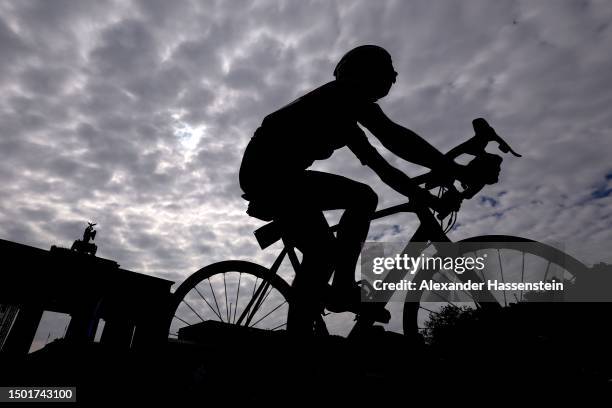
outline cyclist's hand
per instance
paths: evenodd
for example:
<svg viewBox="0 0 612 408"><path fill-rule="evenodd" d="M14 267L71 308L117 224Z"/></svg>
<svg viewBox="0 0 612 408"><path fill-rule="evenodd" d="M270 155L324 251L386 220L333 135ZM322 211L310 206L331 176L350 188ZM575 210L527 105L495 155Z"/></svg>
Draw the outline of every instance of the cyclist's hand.
<svg viewBox="0 0 612 408"><path fill-rule="evenodd" d="M454 184L455 180L459 180L460 182L465 183L471 178L466 166L458 164L452 161L446 165L432 170L431 182L429 184L430 187L440 186L444 186L448 187Z"/></svg>
<svg viewBox="0 0 612 408"><path fill-rule="evenodd" d="M456 164L453 170L455 174L455 179L460 181L463 185L470 185L473 181L473 179L474 175L469 171L467 166L463 165Z"/></svg>
<svg viewBox="0 0 612 408"><path fill-rule="evenodd" d="M419 187L414 187L408 196L410 201L415 203L420 206L425 206L434 209L436 212L441 206L441 200L436 196L430 193L426 190Z"/></svg>
<svg viewBox="0 0 612 408"><path fill-rule="evenodd" d="M459 211L463 198L461 194L454 188L453 188L446 191L440 198L439 203L439 207L434 210L438 213L437 218L441 220L447 217L450 213L454 212Z"/></svg>

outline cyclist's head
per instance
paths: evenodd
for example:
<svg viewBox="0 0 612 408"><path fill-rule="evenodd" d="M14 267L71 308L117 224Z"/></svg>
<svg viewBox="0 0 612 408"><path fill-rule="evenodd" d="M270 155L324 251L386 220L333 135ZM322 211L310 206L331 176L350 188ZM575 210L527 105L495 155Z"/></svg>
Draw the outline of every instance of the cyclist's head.
<svg viewBox="0 0 612 408"><path fill-rule="evenodd" d="M384 48L374 45L362 45L351 50L344 55L337 65L334 71L334 75L337 80L352 84L364 92L366 97L376 100L387 95L392 84L396 81L397 73L392 64L391 56Z"/></svg>

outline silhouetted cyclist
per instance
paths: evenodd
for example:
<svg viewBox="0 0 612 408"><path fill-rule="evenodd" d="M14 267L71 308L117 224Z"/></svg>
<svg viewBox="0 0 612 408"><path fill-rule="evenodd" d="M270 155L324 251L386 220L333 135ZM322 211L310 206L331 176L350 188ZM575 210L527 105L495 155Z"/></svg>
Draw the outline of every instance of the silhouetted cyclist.
<svg viewBox="0 0 612 408"><path fill-rule="evenodd" d="M302 270L294 283L297 290L297 302L313 304L323 300L327 309L333 312L351 311L359 313L360 297L359 288L354 281L356 264L362 245L367 236L371 217L377 206L378 197L370 186L338 175L308 170L315 160L328 159L335 150L346 146L354 153L363 165L367 165L390 187L412 199L421 200L435 206L436 198L414 184L408 176L388 163L369 142L359 123L371 131L387 149L407 161L430 168L441 174L463 175L463 167L456 164L415 133L391 121L375 101L387 95L398 74L394 69L390 54L382 48L374 45L364 45L353 49L343 56L334 71L335 80L321 86L266 117L251 139L244 154L240 170L240 185L245 193L244 198L250 201L249 214L267 221L274 219L279 220L287 237L303 253ZM322 210L345 209L335 238L331 232ZM334 272L331 294L321 292Z"/></svg>

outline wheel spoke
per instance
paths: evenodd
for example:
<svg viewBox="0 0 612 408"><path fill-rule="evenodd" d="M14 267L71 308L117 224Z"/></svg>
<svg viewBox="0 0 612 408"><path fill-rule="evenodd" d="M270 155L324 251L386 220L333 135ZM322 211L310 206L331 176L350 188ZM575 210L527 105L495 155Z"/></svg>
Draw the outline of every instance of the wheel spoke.
<svg viewBox="0 0 612 408"><path fill-rule="evenodd" d="M545 282L548 276L549 271L551 263L550 260L547 265L546 270L545 272L543 281Z"/></svg>
<svg viewBox="0 0 612 408"><path fill-rule="evenodd" d="M212 293L213 297L217 310L220 321L223 321L221 317L221 313L216 297L216 295L211 283L210 278L207 279Z"/></svg>
<svg viewBox="0 0 612 408"><path fill-rule="evenodd" d="M206 321L197 313L197 311L184 299L181 301L186 304L196 315L202 322Z"/></svg>
<svg viewBox="0 0 612 408"><path fill-rule="evenodd" d="M233 323L235 323L236 318L236 314L238 307L239 296L240 292L240 288L242 272L240 272L239 275L238 286L236 298L235 303L234 314L233 319Z"/></svg>
<svg viewBox="0 0 612 408"><path fill-rule="evenodd" d="M247 317L247 319L245 325L248 326L255 315L259 309L262 303L263 296L264 296L270 284L269 281L265 281L265 283L262 279L262 283L260 287L258 288L256 296L256 302L250 313Z"/></svg>
<svg viewBox="0 0 612 408"><path fill-rule="evenodd" d="M282 306L288 302L286 300L284 301L269 312L261 318L251 325L248 327L253 327L256 325L271 314Z"/></svg>
<svg viewBox="0 0 612 408"><path fill-rule="evenodd" d="M220 321L222 321L221 316L217 313L206 299L197 288L197 286L194 287L195 290L198 294L204 301L209 307L214 314L218 317Z"/></svg>
<svg viewBox="0 0 612 408"><path fill-rule="evenodd" d="M255 315L259 310L261 305L264 303L268 296L272 291L273 287L267 283L269 287L264 297L262 298L261 294L258 298L262 300L258 300L252 310L251 314L247 317L247 321L246 325L248 326L250 321ZM254 324L250 326L254 326Z"/></svg>
<svg viewBox="0 0 612 408"><path fill-rule="evenodd" d="M269 330L274 331L282 327L286 326L287 323L286 322L282 324L275 327Z"/></svg>
<svg viewBox="0 0 612 408"><path fill-rule="evenodd" d="M251 307L252 307L255 300L255 292L259 290L258 286L258 282L259 278L257 276L254 284L251 297L247 305L243 311L242 312L237 323L239 326L245 317L248 319L250 313ZM246 325L248 326L248 321Z"/></svg>
<svg viewBox="0 0 612 408"><path fill-rule="evenodd" d="M186 324L187 326L191 326L191 324L187 322L175 314L174 317L175 318Z"/></svg>
<svg viewBox="0 0 612 408"><path fill-rule="evenodd" d="M483 283L484 282L486 282L486 279L484 274L484 270L486 269L482 268L480 271ZM474 251L475 257L476 259L477 257L478 259L479 255L477 250Z"/></svg>
<svg viewBox="0 0 612 408"><path fill-rule="evenodd" d="M521 277L521 283L524 283L525 263L525 253L526 252L522 251L522 258ZM520 295L520 300L522 303L523 298L523 294L524 292L521 288Z"/></svg>
<svg viewBox="0 0 612 408"><path fill-rule="evenodd" d="M500 271L502 282L503 283L505 283L505 280L503 271L503 267L501 258L501 254L499 249L497 249L498 256L500 267ZM504 300L504 306L508 306L506 294L506 291L504 290L502 291Z"/></svg>
<svg viewBox="0 0 612 408"><path fill-rule="evenodd" d="M227 319L228 323L230 321L229 319L230 313L229 315L228 299L227 292L226 277L226 273L224 273L223 276L224 290L225 302Z"/></svg>
<svg viewBox="0 0 612 408"><path fill-rule="evenodd" d="M423 307L425 306L419 305L419 308L423 309L431 313L438 315L441 312L437 312L430 309Z"/></svg>
<svg viewBox="0 0 612 408"><path fill-rule="evenodd" d="M258 279L260 278L256 277L255 283L253 287L252 297L253 296L255 295L255 292L257 288Z"/></svg>
<svg viewBox="0 0 612 408"><path fill-rule="evenodd" d="M272 292L273 288L271 285L270 286L266 294L263 298L261 302L262 305L266 300L270 293Z"/></svg>
<svg viewBox="0 0 612 408"><path fill-rule="evenodd" d="M245 318L247 319L245 325L248 326L252 318L253 312L252 314L251 309L254 303L260 298L262 288L264 288L264 281L262 278L262 285L258 287L257 282L259 278L257 276L256 280L251 298L245 309L241 314L236 324L240 325ZM258 307L256 303L256 309Z"/></svg>

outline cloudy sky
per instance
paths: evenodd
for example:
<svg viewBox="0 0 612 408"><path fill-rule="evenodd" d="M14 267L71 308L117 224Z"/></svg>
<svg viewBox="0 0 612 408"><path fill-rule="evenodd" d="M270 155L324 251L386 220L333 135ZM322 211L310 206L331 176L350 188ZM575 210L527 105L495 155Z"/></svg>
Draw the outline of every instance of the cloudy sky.
<svg viewBox="0 0 612 408"><path fill-rule="evenodd" d="M475 1L260 1L132 1L0 1L0 238L45 248L55 244L68 246L81 235L87 220L98 222L98 255L116 260L124 268L178 281L206 264L232 257L270 263L278 247L261 252L251 232L263 223L246 215L237 176L243 149L264 116L311 89L332 79L332 70L341 55L354 46L372 42L390 51L399 75L396 86L380 104L391 118L415 131L444 152L471 135L471 120L482 115L525 157L505 159L500 183L489 187L462 208L452 240L485 233L511 234L560 243L588 263L612 259L604 250L612 240L612 112L612 58L612 4L608 1ZM380 207L401 202L403 198L383 184L345 148L314 167L370 183L380 195ZM405 240L417 223L408 215L374 223L369 237L384 240ZM414 176L421 171L384 151L390 162Z"/></svg>

